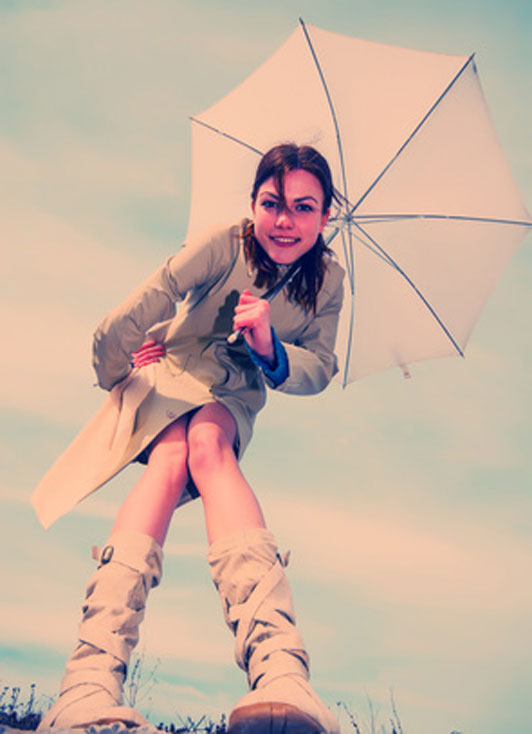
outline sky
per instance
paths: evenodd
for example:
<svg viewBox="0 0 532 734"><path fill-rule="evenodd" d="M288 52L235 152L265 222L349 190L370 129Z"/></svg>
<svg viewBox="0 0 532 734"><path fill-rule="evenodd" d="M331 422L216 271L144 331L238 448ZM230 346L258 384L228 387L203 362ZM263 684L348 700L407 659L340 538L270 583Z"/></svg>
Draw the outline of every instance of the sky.
<svg viewBox="0 0 532 734"><path fill-rule="evenodd" d="M449 54L476 54L476 61L497 134L525 203L532 207L532 157L529 132L532 10L524 0L326 2L138 0L0 0L0 211L2 356L0 469L1 571L0 683L27 687L34 681L44 702L54 696L75 634L86 583L93 569L89 547L105 542L118 507L141 471L133 466L45 532L29 504L31 493L46 470L102 402L90 363L92 332L102 317L178 247L187 229L190 172L189 118L221 98L277 49L302 18L327 30L374 41ZM311 656L313 684L330 707L344 701L362 726L389 721L392 690L405 733L530 733L532 516L530 446L532 342L530 326L532 259L530 235L505 269L472 334L465 357L413 364L409 381L397 369L372 375L342 390L336 383L319 396L302 398L271 393L242 464L282 550L292 549L289 573L299 626ZM245 690L205 560L207 544L199 502L177 512L167 540L163 583L150 597L140 647L146 673L154 670L157 683L138 705L154 720L227 713ZM339 709L343 732L352 730L346 715Z"/></svg>

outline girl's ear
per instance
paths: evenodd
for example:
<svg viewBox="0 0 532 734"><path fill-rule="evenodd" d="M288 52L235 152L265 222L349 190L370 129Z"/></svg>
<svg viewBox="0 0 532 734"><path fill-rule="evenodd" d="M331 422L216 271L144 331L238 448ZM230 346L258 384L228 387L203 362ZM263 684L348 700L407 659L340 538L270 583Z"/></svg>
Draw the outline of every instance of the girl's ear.
<svg viewBox="0 0 532 734"><path fill-rule="evenodd" d="M330 214L330 209L328 209L322 216L320 227L320 234L321 234L329 218Z"/></svg>

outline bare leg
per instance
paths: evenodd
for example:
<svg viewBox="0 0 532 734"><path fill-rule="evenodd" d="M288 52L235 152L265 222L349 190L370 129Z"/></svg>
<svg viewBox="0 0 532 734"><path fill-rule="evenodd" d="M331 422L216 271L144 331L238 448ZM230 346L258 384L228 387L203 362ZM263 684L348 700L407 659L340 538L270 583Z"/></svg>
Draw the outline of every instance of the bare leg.
<svg viewBox="0 0 532 734"><path fill-rule="evenodd" d="M147 468L122 505L113 526L112 534L123 530L134 531L150 536L162 546L165 540L171 518L188 479L187 459L188 453L186 430L187 432L188 416L183 416L165 429L158 437L149 457Z"/></svg>
<svg viewBox="0 0 532 734"><path fill-rule="evenodd" d="M235 419L224 406L216 403L204 406L192 418L188 428L189 470L203 501L209 543L245 528L265 528L264 519L258 502L250 486L241 473L233 448L236 431Z"/></svg>

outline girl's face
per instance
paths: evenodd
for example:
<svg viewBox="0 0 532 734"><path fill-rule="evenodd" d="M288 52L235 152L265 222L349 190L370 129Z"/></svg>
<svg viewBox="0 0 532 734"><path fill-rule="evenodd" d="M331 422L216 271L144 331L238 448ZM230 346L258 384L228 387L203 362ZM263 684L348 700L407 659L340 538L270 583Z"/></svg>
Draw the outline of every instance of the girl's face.
<svg viewBox="0 0 532 734"><path fill-rule="evenodd" d="M304 170L296 169L287 173L284 177L284 206L283 206L273 178L267 179L259 188L255 199L252 203L255 237L272 260L279 264L291 264L312 248L327 222L329 212L323 213L323 191L319 180L312 174Z"/></svg>

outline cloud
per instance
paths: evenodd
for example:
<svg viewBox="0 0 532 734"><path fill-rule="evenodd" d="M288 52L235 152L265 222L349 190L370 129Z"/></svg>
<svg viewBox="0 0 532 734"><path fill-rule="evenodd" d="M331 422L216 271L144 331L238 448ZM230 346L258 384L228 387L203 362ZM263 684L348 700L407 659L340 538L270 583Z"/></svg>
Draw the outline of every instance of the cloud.
<svg viewBox="0 0 532 734"><path fill-rule="evenodd" d="M392 510L387 510L377 505L357 507L356 501L341 507L334 503L308 498L292 498L270 491L264 493L266 510L275 520L275 526L287 544L293 543L297 553L294 559L294 571L318 584L334 585L343 584L344 592L368 603L392 602L396 606L448 610L460 606L468 610L490 615L513 614L516 610L529 611L532 606L532 595L522 588L520 581L525 576L532 550L532 545L527 539L518 539L498 528L495 516L489 523L484 515L481 523L472 516L444 515L434 507L433 513Z"/></svg>
<svg viewBox="0 0 532 734"><path fill-rule="evenodd" d="M214 101L250 72L278 39L264 39L265 25L248 26L244 34L238 27L238 22L224 10L209 2L208 13L198 13L196 6L182 0L177 3L153 2L148 6L140 0L110 4L96 0L89 5L75 0L67 4L34 8L4 17L1 35L6 51L6 62L14 60L7 52L16 50L16 65L13 75L6 80L19 90L35 85L31 95L17 93L18 108L24 110L23 131L38 139L53 131L58 147L68 141L75 130L90 137L95 134L125 150L130 143L149 140L149 151L160 150L176 137L175 123L188 126L188 117ZM44 77L53 82L43 88L34 82ZM130 153L142 156L142 151L135 149Z"/></svg>
<svg viewBox="0 0 532 734"><path fill-rule="evenodd" d="M93 400L90 387L95 381L90 364L92 331L111 303L120 301L155 268L153 262L107 248L52 214L29 206L22 208L1 208L3 236L8 244L3 255L5 282L0 303L3 326L3 339L8 348L3 364L4 376L0 390L0 400L10 408L32 412L53 422L78 422L81 416L102 400L101 396Z"/></svg>
<svg viewBox="0 0 532 734"><path fill-rule="evenodd" d="M206 553L206 547L205 543L177 543L167 543L165 546L165 556L188 557L204 558Z"/></svg>

